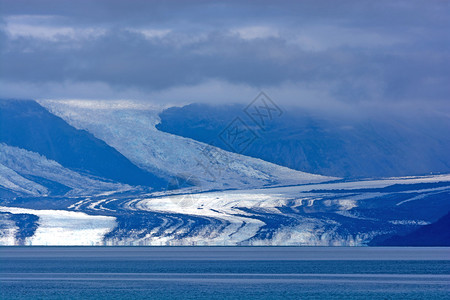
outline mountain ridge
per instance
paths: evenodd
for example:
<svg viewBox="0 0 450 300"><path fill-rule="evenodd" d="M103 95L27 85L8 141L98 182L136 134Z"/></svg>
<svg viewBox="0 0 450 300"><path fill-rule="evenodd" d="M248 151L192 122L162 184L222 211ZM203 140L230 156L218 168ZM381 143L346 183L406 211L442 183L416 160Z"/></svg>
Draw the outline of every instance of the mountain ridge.
<svg viewBox="0 0 450 300"><path fill-rule="evenodd" d="M259 137L244 150L243 154L297 170L329 176L349 178L384 177L393 176L425 175L431 172L440 173L450 173L450 139L446 128L450 128L450 119L432 116L420 118L400 119L394 114L381 116L377 114L363 118L358 116L345 118L331 115L323 115L296 108L286 109L281 116L268 119L263 129L259 128L246 114L242 105L236 104L218 105L190 104L185 106L167 108L160 114L161 122L156 126L159 130L204 142L215 141L217 147L230 151L236 151L217 137L236 118L242 119L250 129L257 133Z"/></svg>
<svg viewBox="0 0 450 300"><path fill-rule="evenodd" d="M101 177L128 184L149 186L159 188L166 186L165 180L137 167L115 149L98 139L88 132L74 128L60 118L49 112L35 101L29 100L0 100L0 142L40 154L51 160L56 161L66 167L75 171Z"/></svg>

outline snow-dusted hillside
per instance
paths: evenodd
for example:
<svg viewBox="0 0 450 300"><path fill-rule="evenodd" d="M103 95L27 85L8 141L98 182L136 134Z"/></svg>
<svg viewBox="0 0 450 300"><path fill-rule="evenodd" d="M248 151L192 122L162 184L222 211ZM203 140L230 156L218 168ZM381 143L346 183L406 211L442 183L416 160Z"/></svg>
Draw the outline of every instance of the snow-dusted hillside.
<svg viewBox="0 0 450 300"><path fill-rule="evenodd" d="M16 147L42 155L68 169L112 181L137 186L142 186L155 189L162 189L168 185L166 181L138 167L132 163L115 149L86 131L76 129L59 117L51 113L35 101L27 100L0 100L0 143Z"/></svg>
<svg viewBox="0 0 450 300"><path fill-rule="evenodd" d="M131 186L94 179L63 167L55 161L49 160L45 157L37 153L10 146L0 143L0 186L8 190L22 194L38 196L44 196L50 193L49 189L43 183L39 184L39 178L45 179L49 181L59 183L70 190L67 195L91 195L106 191L119 191L130 190ZM23 177L28 175L30 179Z"/></svg>
<svg viewBox="0 0 450 300"><path fill-rule="evenodd" d="M328 181L334 178L300 172L257 159L225 151L200 142L159 131L154 127L159 121L158 114L162 108L147 106L131 102L79 101L40 101L39 103L57 115L76 128L87 130L116 149L138 166L156 174L170 178L180 177L185 179L200 190L261 187L271 185L286 185Z"/></svg>
<svg viewBox="0 0 450 300"><path fill-rule="evenodd" d="M4 165L0 163L0 187L4 188L5 190L12 191L22 194L35 195L45 195L48 193L48 189L38 184L23 177L13 170Z"/></svg>

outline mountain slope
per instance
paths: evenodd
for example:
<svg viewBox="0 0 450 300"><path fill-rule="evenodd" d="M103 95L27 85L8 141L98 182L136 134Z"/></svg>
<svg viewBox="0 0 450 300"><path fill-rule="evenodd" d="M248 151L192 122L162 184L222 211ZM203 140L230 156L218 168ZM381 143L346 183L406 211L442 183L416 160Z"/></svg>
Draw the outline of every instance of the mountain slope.
<svg viewBox="0 0 450 300"><path fill-rule="evenodd" d="M242 105L217 105L193 104L182 107L174 107L166 109L160 114L161 122L156 126L159 130L204 142L217 141L216 146L229 151L236 151L216 137L238 116L259 136L242 154L258 158L280 165L306 172L341 177L375 177L420 175L432 172L450 172L450 137L448 133L450 122L449 117L436 115L401 117L394 114L376 114L364 116L353 116L339 117L335 115L322 115L318 113L312 113L296 108L290 108L278 117L273 116L272 121L267 118L264 129L259 128L244 112Z"/></svg>
<svg viewBox="0 0 450 300"><path fill-rule="evenodd" d="M70 169L128 184L149 186L159 188L166 185L165 181L152 174L137 167L116 150L86 131L75 129L60 118L50 113L44 108L34 101L24 101L0 100L0 142L44 155L48 159L53 160Z"/></svg>
<svg viewBox="0 0 450 300"><path fill-rule="evenodd" d="M82 175L69 169L65 168L55 161L50 160L39 154L15 147L8 146L0 142L0 186L19 195L46 196L50 194L79 195L92 195L107 191L114 191L129 190L132 188L126 185L107 181Z"/></svg>
<svg viewBox="0 0 450 300"><path fill-rule="evenodd" d="M36 195L45 195L49 192L45 187L32 181L25 178L10 168L0 163L0 188L4 191L9 191L9 196L13 196L15 193L14 192L23 194ZM6 198L7 195L0 194L1 198Z"/></svg>
<svg viewBox="0 0 450 300"><path fill-rule="evenodd" d="M37 152L0 142L0 244L25 244L174 245L344 245L372 245L389 236L406 234L438 219L444 211L450 211L450 175L433 175L359 180L349 179L344 180L297 171L258 159L220 149L211 145L158 130L160 108L138 103L119 101L44 101L43 105L62 119L53 126L68 126L71 130L69 135L48 134L57 152L65 149L56 142L60 137L64 144L71 134L88 134L90 139L102 142L106 147L89 149L89 153L100 154L112 147L125 159L144 172L171 179L163 191L131 186L95 176L85 168L78 172ZM324 141L324 145L339 147L337 142ZM285 120L276 131L282 141L285 137L280 130ZM391 149L388 142L381 138L379 144ZM214 120L208 120L199 127L214 125ZM47 126L52 123L45 117L42 122ZM75 145L81 147L92 144L81 142ZM29 117L14 112L26 121ZM29 147L36 147L31 137ZM13 133L17 128L5 127ZM9 133L10 143L16 139ZM311 137L317 132L312 130Z"/></svg>
<svg viewBox="0 0 450 300"><path fill-rule="evenodd" d="M450 246L450 211L447 214L434 223L427 225L425 225L418 229L406 235L402 236L397 235L390 238L378 244L378 245L383 246L421 246L425 247L434 246Z"/></svg>
<svg viewBox="0 0 450 300"><path fill-rule="evenodd" d="M299 184L332 180L333 178L296 171L257 159L244 156L219 149L200 142L159 131L155 127L159 122L160 108L150 107L131 102L71 101L42 101L41 104L76 128L87 130L116 149L138 166L149 171L168 178L181 178L189 185L194 185L199 190L260 187L271 185L278 185ZM178 189L181 185L178 180L174 180L173 186Z"/></svg>

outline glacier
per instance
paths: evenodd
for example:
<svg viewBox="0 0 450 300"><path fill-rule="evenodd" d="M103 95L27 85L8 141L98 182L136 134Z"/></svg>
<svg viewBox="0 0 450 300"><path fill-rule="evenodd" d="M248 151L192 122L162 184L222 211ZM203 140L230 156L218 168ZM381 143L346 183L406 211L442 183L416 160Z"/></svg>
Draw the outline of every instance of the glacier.
<svg viewBox="0 0 450 300"><path fill-rule="evenodd" d="M39 205L46 197L17 199L7 207L3 205L0 211L12 213L24 213L39 216L38 227L33 235L26 239L25 243L38 244L123 245L278 245L353 246L370 245L375 238L406 232L432 222L439 217L443 210L450 210L450 175L430 176L322 183L252 189L212 191L199 193L185 193L173 191L169 193L132 190L125 192L106 192L102 194L72 198L65 202L53 197L53 207L44 210L27 208ZM0 237L4 236L3 243L12 244L15 226L0 226Z"/></svg>
<svg viewBox="0 0 450 300"><path fill-rule="evenodd" d="M194 216L219 221L198 234L177 238L182 231L189 231L189 223L175 223L174 228L166 228L164 237L157 235L158 230L149 231L147 235L134 241L138 243L154 245L168 244L183 245L280 245L351 246L367 244L372 238L395 225L416 225L423 220L397 221L383 218L394 217L389 215L384 216L368 217L362 213L368 205L374 206L373 201L377 201L380 208L403 205L401 202L391 203L385 201L397 193L386 188L403 185L402 195L411 194L412 199L417 192L421 192L422 198L438 193L449 193L450 175L433 176L357 181L351 182L314 184L297 186L231 191L209 192L197 194L175 195L128 201L123 207L133 211L143 211ZM354 224L353 219L379 224L369 230L352 232L344 227ZM442 186L433 188L425 186L439 183L447 183ZM270 219L279 219L279 224L269 224ZM423 189L417 189L416 184L425 184ZM319 213L329 214L325 219Z"/></svg>
<svg viewBox="0 0 450 300"><path fill-rule="evenodd" d="M190 139L159 131L155 127L160 120L158 115L164 108L127 101L78 101L74 100L58 101L47 100L38 102L76 128L86 130L116 149L135 164L142 168L168 178L184 178L199 190L226 189L300 184L316 182L330 181L337 178L329 177L306 173L279 166L262 160L222 150L213 146Z"/></svg>
<svg viewBox="0 0 450 300"><path fill-rule="evenodd" d="M8 212L14 214L29 214L39 216L38 227L33 236L26 239L24 245L69 246L84 246L103 245L103 236L108 232L112 230L116 225L114 217L102 216L96 216L88 215L82 212L77 212L61 210L39 210L0 206L0 212ZM0 240L3 245L10 245L15 243L11 243L11 239L4 241Z"/></svg>
<svg viewBox="0 0 450 300"><path fill-rule="evenodd" d="M450 174L418 176L357 179L344 179L301 172L240 154L229 152L195 140L160 131L156 127L162 107L128 101L80 101L74 100L54 101L47 100L38 102L63 120L60 126L71 126L87 132L107 144L97 143L108 153L116 151L133 164L127 170L137 167L166 181L167 188L133 185L94 175L87 169L68 167L40 153L0 142L0 244L9 245L286 245L353 246L374 245L394 235L406 234L424 225L436 222L450 207ZM123 178L119 171L115 178ZM112 164L110 169L117 172Z"/></svg>

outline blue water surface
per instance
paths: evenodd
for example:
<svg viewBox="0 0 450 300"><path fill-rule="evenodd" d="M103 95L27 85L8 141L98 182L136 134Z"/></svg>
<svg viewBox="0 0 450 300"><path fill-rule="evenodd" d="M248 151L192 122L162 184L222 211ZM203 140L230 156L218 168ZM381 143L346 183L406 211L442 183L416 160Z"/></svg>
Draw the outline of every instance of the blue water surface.
<svg viewBox="0 0 450 300"><path fill-rule="evenodd" d="M450 253L447 248L336 248L314 247L174 247L1 247L0 252L0 299L7 299L450 299Z"/></svg>

